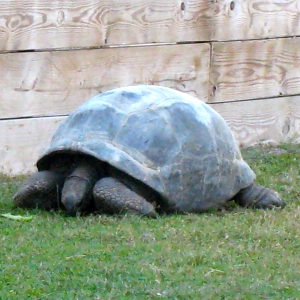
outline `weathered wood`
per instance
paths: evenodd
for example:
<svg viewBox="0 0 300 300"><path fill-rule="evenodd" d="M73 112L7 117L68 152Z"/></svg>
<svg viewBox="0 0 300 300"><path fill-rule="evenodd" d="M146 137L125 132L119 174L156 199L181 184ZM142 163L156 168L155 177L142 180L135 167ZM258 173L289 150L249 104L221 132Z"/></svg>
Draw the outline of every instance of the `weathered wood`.
<svg viewBox="0 0 300 300"><path fill-rule="evenodd" d="M96 47L107 45L183 42L218 40L257 39L275 37L294 36L300 34L299 19L300 9L299 0L247 0L221 0L217 1L197 0L180 1L176 0L155 1L151 0L129 0L99 1L93 0L61 1L51 1L41 0L37 1L3 0L0 3L0 51L10 51L34 49L88 47Z"/></svg>
<svg viewBox="0 0 300 300"><path fill-rule="evenodd" d="M222 115L229 125L237 140L241 146L248 146L256 143L265 142L277 143L288 142L300 143L300 96L295 96L293 97L284 97L271 99L235 102L231 103L221 103L211 104L214 109Z"/></svg>
<svg viewBox="0 0 300 300"><path fill-rule="evenodd" d="M225 118L241 146L247 146L255 143L269 141L278 143L281 142L300 142L300 95L293 97L284 97L274 99L211 104L218 112ZM14 120L6 120L0 121L0 154L1 160L0 169L0 173L11 175L29 173L35 171L35 162L44 148L48 145L54 132L64 117L48 117L46 118L37 118Z"/></svg>
<svg viewBox="0 0 300 300"><path fill-rule="evenodd" d="M300 34L299 18L300 12L300 0L225 0L219 0L215 2L215 10L216 14L213 20L214 23L212 37L213 40L232 40L255 39L295 36Z"/></svg>
<svg viewBox="0 0 300 300"><path fill-rule="evenodd" d="M288 132L282 142L287 142L300 143L300 96L293 96L295 97L290 97L290 102L289 113L290 117L288 116L285 120L285 127L283 127L283 132L284 134Z"/></svg>
<svg viewBox="0 0 300 300"><path fill-rule="evenodd" d="M35 170L35 162L41 153L51 140L53 134L59 124L64 118L62 117L54 117L52 118L37 118L13 120L0 121L0 154L1 160L0 169L0 173L11 175L22 174L33 172Z"/></svg>
<svg viewBox="0 0 300 300"><path fill-rule="evenodd" d="M186 1L170 0L161 1L145 0L128 0L100 1L92 0L58 1L38 0L40 1L1 0L0 5L0 50L10 51L14 50L79 47L96 47L104 45L173 42L201 40L208 40L212 30L211 26L212 2L205 0L190 0Z"/></svg>
<svg viewBox="0 0 300 300"><path fill-rule="evenodd" d="M122 86L141 84L139 83L161 85L177 89L207 100L207 85L209 73L210 45L206 44L188 45L157 46L85 50L42 52L0 54L0 118L10 118L30 116L47 116L68 114L90 97L106 90Z"/></svg>
<svg viewBox="0 0 300 300"><path fill-rule="evenodd" d="M228 42L221 42L213 43L212 50L211 76L210 81L209 102L219 102L261 98L276 97L282 95L293 95L300 94L300 38L277 39L258 41Z"/></svg>

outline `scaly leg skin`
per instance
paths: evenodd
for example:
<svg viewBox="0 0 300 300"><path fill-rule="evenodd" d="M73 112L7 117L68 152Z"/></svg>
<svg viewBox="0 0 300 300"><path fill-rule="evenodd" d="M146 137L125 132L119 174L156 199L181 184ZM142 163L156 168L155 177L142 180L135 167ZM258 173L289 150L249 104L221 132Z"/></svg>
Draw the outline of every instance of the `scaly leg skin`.
<svg viewBox="0 0 300 300"><path fill-rule="evenodd" d="M93 191L96 210L101 211L103 210L110 213L114 213L118 214L123 213L130 213L138 215L147 216L154 218L158 217L152 204L147 201L142 197L138 195L117 179L110 177L106 177L98 181L95 186Z"/></svg>
<svg viewBox="0 0 300 300"><path fill-rule="evenodd" d="M59 208L60 204L60 197L65 177L59 173L50 171L41 171L32 175L30 178L25 181L17 193L14 195L13 200L15 206L23 208L31 208L29 209L37 208L41 209L50 210Z"/></svg>
<svg viewBox="0 0 300 300"><path fill-rule="evenodd" d="M276 191L256 184L251 184L250 186L241 190L234 198L236 203L243 207L247 207L261 209L271 209L277 207L283 208L286 204L285 202Z"/></svg>

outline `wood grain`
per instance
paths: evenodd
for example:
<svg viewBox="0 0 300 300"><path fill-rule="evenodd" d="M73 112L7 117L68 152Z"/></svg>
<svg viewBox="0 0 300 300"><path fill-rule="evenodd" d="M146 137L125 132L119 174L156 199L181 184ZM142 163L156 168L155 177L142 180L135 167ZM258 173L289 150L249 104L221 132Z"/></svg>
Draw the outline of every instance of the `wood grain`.
<svg viewBox="0 0 300 300"><path fill-rule="evenodd" d="M164 43L201 40L208 40L212 30L211 25L212 10L210 1L204 0L189 0L185 1L171 0L160 1L154 0L130 0L98 1L94 0L56 1L41 0L37 1L4 0L0 2L0 51L55 48L92 47L107 45L113 45L155 43Z"/></svg>
<svg viewBox="0 0 300 300"><path fill-rule="evenodd" d="M300 20L300 4L299 0L246 0L219 0L215 2L215 15L213 21L214 23L212 36L213 40L232 40L255 39L295 36L300 34L300 28L299 24Z"/></svg>
<svg viewBox="0 0 300 300"><path fill-rule="evenodd" d="M128 0L100 1L92 0L62 1L30 0L26 1L14 0L1 0L0 5L0 51L11 51L37 49L74 48L98 47L108 45L123 45L157 43L167 43L218 40L229 40L258 39L274 37L283 37L300 35L300 9L299 0L246 0L220 0L216 1L200 0L186 0L182 1L174 0L157 1L153 0Z"/></svg>
<svg viewBox="0 0 300 300"><path fill-rule="evenodd" d="M209 98L209 102L218 102L251 99L274 97L285 95L293 95L300 94L300 38L285 38L279 39L256 41L230 42L221 42L213 43L212 50L212 56Z"/></svg>
<svg viewBox="0 0 300 300"><path fill-rule="evenodd" d="M229 103L221 103L211 104L213 108L221 114L227 122L234 134L237 140L242 147L264 142L277 143L285 143L289 142L298 143L300 142L300 96L296 96L292 97L284 97L271 99L235 102Z"/></svg>
<svg viewBox="0 0 300 300"><path fill-rule="evenodd" d="M53 118L38 118L0 121L0 132L2 133L0 136L0 154L1 160L0 169L0 173L11 175L30 173L36 171L35 164L39 156L51 140L53 134L59 124L64 119L61 117L57 117Z"/></svg>
<svg viewBox="0 0 300 300"><path fill-rule="evenodd" d="M247 146L261 142L270 142L274 143L287 142L300 142L300 96L294 97L285 97L273 99L212 104L212 107L218 111L225 119L228 123L238 141L241 146ZM0 121L0 132L5 134L0 135L0 154L1 160L0 169L0 173L11 175L31 173L35 170L35 163L41 152L48 144L54 132L64 117L49 117L45 118L37 118L14 120L4 120Z"/></svg>
<svg viewBox="0 0 300 300"><path fill-rule="evenodd" d="M33 116L47 116L68 114L90 97L110 89L122 86L141 84L153 84L167 86L200 97L200 99L207 100L207 85L209 73L210 48L208 44L187 45L157 46L84 50L40 52L0 54L0 118L15 118Z"/></svg>

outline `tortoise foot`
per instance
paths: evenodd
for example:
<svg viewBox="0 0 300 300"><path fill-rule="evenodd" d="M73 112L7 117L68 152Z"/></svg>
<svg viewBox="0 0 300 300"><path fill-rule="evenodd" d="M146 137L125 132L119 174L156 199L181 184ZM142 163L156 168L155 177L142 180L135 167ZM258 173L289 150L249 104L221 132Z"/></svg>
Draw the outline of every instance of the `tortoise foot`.
<svg viewBox="0 0 300 300"><path fill-rule="evenodd" d="M37 208L48 210L57 209L60 205L60 197L62 188L64 181L65 177L58 173L49 171L42 171L34 174L27 180L23 184L17 193L13 196L13 202L15 206L23 208L28 208L32 209Z"/></svg>
<svg viewBox="0 0 300 300"><path fill-rule="evenodd" d="M155 218L157 216L153 205L137 194L131 190L125 185L117 179L109 177L105 177L98 181L95 186L93 191L96 209L98 211L102 211L115 214L130 213L137 215L147 216Z"/></svg>
<svg viewBox="0 0 300 300"><path fill-rule="evenodd" d="M247 207L261 209L271 209L277 207L284 208L286 204L285 202L277 192L273 190L256 184L253 184L248 187L241 190L235 197L236 203L243 207Z"/></svg>

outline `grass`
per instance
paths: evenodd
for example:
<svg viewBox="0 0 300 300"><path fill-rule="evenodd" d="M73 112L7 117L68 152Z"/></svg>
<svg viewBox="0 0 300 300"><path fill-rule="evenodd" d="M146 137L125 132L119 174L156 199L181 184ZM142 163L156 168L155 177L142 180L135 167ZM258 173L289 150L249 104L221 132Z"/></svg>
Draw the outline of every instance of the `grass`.
<svg viewBox="0 0 300 300"><path fill-rule="evenodd" d="M284 210L265 211L257 210L246 210L232 205L226 210L207 214L163 216L156 220L131 216L118 217L106 216L91 216L68 218L58 212L24 211L12 207L11 199L20 183L21 178L0 178L0 213L9 213L34 216L31 222L14 221L4 218L0 218L0 299L189 299L299 299L300 287L299 251L300 247L299 226L300 209L299 194L300 168L299 170L300 151L297 146L285 145L275 149L248 149L242 154L258 175L258 182L278 190L286 200L288 204Z"/></svg>

